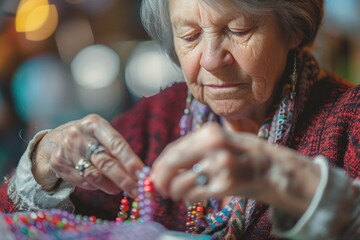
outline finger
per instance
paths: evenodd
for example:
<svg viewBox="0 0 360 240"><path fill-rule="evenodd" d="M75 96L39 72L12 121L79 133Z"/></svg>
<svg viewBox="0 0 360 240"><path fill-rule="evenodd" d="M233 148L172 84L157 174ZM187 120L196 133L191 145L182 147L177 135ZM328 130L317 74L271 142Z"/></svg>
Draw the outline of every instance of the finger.
<svg viewBox="0 0 360 240"><path fill-rule="evenodd" d="M91 161L96 169L92 171L87 171L85 176L84 174L85 179L102 190L108 192L117 193L120 189L127 192L132 197L137 196L137 183L135 179L124 169L119 161L105 152L100 152L91 156ZM98 175L101 178L97 178Z"/></svg>
<svg viewBox="0 0 360 240"><path fill-rule="evenodd" d="M167 146L165 150L163 151L154 164L151 176L154 182L156 189L164 196L169 195L169 185L170 181L180 169L190 169L193 165L211 152L217 149L225 146L226 142L225 136L222 129L218 125L210 124L198 131L184 137Z"/></svg>
<svg viewBox="0 0 360 240"><path fill-rule="evenodd" d="M114 156L115 159L120 162L128 174L131 178L136 179L136 174L144 168L144 164L138 156L133 152L128 144L125 140L109 123L104 120L101 122L99 127L95 127L94 134L98 141L102 145L106 148L110 155Z"/></svg>
<svg viewBox="0 0 360 240"><path fill-rule="evenodd" d="M196 181L197 174L190 170L186 170L188 171L184 171L180 174L173 178L173 179L169 185L169 195L172 199L176 201L181 199L185 199L188 193L192 188L196 187L195 183Z"/></svg>
<svg viewBox="0 0 360 240"><path fill-rule="evenodd" d="M170 195L172 199L176 201L181 199L190 202L195 202L210 199L208 198L220 196L219 194L213 191L213 183L212 179L208 173L201 173L202 178L204 175L207 179L207 183L203 185L197 184L197 180L200 175L199 174L189 170L178 176L174 178L171 184L170 191ZM215 189L219 189L218 185ZM223 185L220 189L224 189Z"/></svg>
<svg viewBox="0 0 360 240"><path fill-rule="evenodd" d="M67 182L71 183L78 187L88 190L97 190L98 188L85 180L74 167L66 166L64 166L60 169L56 169L56 167L53 167L53 171L57 173L55 174L60 178ZM95 168L93 167L90 167L84 171L84 176L90 168L90 170L91 172L91 168Z"/></svg>

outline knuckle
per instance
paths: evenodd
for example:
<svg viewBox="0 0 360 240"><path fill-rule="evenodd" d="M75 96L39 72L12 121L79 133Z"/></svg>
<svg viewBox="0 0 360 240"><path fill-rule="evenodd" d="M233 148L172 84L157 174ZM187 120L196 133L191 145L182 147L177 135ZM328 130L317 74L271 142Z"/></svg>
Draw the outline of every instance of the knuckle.
<svg viewBox="0 0 360 240"><path fill-rule="evenodd" d="M234 158L228 151L224 151L222 154L221 160L219 161L220 169L226 168L230 168L232 167L234 162Z"/></svg>
<svg viewBox="0 0 360 240"><path fill-rule="evenodd" d="M124 153L127 147L126 143L119 138L113 137L111 137L109 141L109 144L110 148L114 154L119 155L122 153Z"/></svg>
<svg viewBox="0 0 360 240"><path fill-rule="evenodd" d="M102 117L100 115L96 114L90 114L86 116L82 119L85 124L88 123L100 122L102 119Z"/></svg>
<svg viewBox="0 0 360 240"><path fill-rule="evenodd" d="M190 135L190 138L194 141L201 142L205 142L207 147L212 148L220 148L225 146L227 141L227 136L224 130L218 124L214 123L208 123L205 125L199 130L192 135Z"/></svg>
<svg viewBox="0 0 360 240"><path fill-rule="evenodd" d="M80 135L81 133L81 132L77 124L73 124L75 125L71 125L68 129L66 133L65 138L70 139L74 137L76 137Z"/></svg>
<svg viewBox="0 0 360 240"><path fill-rule="evenodd" d="M103 119L100 115L96 114L90 114L86 116L81 120L81 125L86 128L91 129L95 129L100 125L103 120Z"/></svg>
<svg viewBox="0 0 360 240"><path fill-rule="evenodd" d="M103 172L110 172L116 165L115 161L113 159L109 158L104 158L99 161L99 167L98 165L99 170L101 170Z"/></svg>
<svg viewBox="0 0 360 240"><path fill-rule="evenodd" d="M102 182L103 181L103 177L102 176L97 170L93 169L88 169L84 174L84 178L89 182L97 185L98 184Z"/></svg>
<svg viewBox="0 0 360 240"><path fill-rule="evenodd" d="M210 148L211 147L215 147L213 148L220 147L224 147L226 144L226 140L227 142L226 136L223 130L217 125L212 125L211 128L209 128L206 136L205 136L209 141Z"/></svg>

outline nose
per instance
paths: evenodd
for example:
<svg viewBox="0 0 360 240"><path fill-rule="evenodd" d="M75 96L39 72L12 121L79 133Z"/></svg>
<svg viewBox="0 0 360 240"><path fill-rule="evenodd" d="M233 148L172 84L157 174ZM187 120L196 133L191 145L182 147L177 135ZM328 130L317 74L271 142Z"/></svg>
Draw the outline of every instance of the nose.
<svg viewBox="0 0 360 240"><path fill-rule="evenodd" d="M219 70L220 70L226 66L231 65L234 61L233 55L229 51L229 50L220 43L217 43L213 41L207 41L204 45L200 61L200 65L206 70L209 72L215 72Z"/></svg>

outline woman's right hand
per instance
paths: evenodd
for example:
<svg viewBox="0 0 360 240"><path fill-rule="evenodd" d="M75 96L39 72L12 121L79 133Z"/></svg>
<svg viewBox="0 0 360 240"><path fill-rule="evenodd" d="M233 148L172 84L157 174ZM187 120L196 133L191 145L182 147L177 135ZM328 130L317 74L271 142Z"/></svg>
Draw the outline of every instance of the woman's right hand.
<svg viewBox="0 0 360 240"><path fill-rule="evenodd" d="M67 123L58 127L46 134L38 144L32 157L33 163L32 171L37 182L42 186L45 191L50 191L54 189L59 178L82 188L90 190L96 190L98 189L111 194L115 194L121 191L126 191L129 195L133 197L137 195L137 189L136 172L142 169L145 166L135 153L131 149L123 137L111 126L109 122L97 115L93 114L87 116L82 119ZM80 159L91 161L91 166L85 170L82 177L75 167ZM97 144L104 147L105 151L98 152L90 155L90 159L86 159L88 148L93 144Z"/></svg>

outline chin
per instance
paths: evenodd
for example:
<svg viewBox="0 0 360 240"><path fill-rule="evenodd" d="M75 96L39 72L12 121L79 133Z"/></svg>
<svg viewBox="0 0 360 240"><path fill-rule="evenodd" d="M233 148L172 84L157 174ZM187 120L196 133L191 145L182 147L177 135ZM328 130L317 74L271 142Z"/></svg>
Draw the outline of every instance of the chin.
<svg viewBox="0 0 360 240"><path fill-rule="evenodd" d="M215 113L219 116L221 116L229 120L236 120L244 117L248 115L249 106L250 104L246 102L239 100L234 101L234 100L223 100L219 101L209 102L208 104L214 113Z"/></svg>

